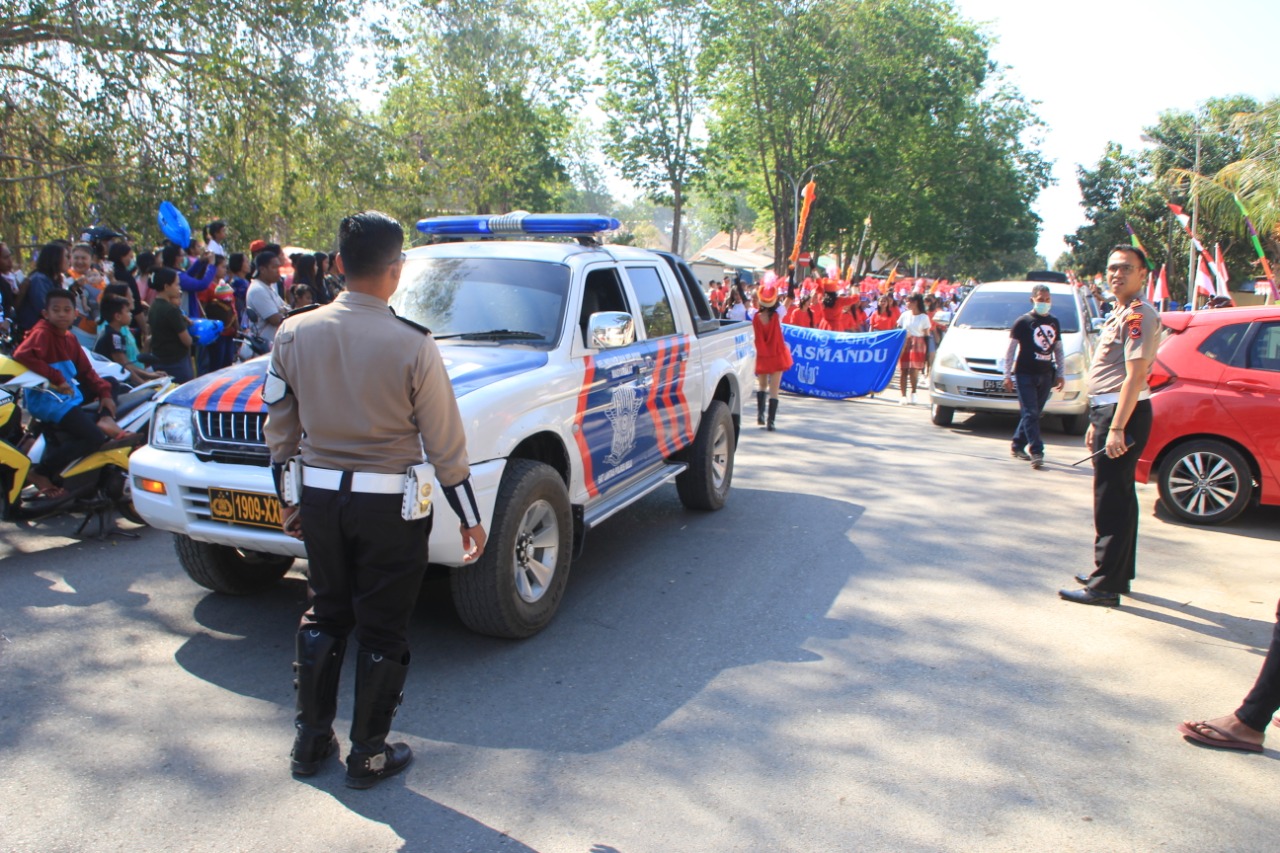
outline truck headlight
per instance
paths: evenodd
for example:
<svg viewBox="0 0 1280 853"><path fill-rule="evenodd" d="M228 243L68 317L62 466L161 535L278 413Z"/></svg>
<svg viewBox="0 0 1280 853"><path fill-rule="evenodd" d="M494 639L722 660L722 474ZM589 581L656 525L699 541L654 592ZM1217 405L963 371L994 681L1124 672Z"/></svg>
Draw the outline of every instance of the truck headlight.
<svg viewBox="0 0 1280 853"><path fill-rule="evenodd" d="M1079 376L1086 373L1087 367L1084 355L1078 352L1067 356L1064 361L1064 374L1072 376Z"/></svg>
<svg viewBox="0 0 1280 853"><path fill-rule="evenodd" d="M153 419L150 441L151 445L157 448L188 451L193 449L193 409L184 406L172 405L161 405L157 409Z"/></svg>

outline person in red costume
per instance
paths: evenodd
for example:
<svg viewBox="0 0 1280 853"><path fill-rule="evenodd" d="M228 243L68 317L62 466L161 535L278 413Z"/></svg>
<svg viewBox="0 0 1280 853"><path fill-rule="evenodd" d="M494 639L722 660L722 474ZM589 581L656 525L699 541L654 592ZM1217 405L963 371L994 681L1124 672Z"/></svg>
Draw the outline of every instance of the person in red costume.
<svg viewBox="0 0 1280 853"><path fill-rule="evenodd" d="M843 331L858 332L864 332L866 329L868 317L858 294L852 294L853 301L844 316L849 318L848 323L849 327Z"/></svg>
<svg viewBox="0 0 1280 853"><path fill-rule="evenodd" d="M876 312L870 317L870 331L875 332L891 331L896 328L898 315L893 311L892 299L887 295L882 295L878 300Z"/></svg>
<svg viewBox="0 0 1280 853"><path fill-rule="evenodd" d="M831 331L851 331L852 319L846 310L858 300L856 296L843 296L838 295L839 283L836 279L827 278L821 281L822 296L821 319L818 328Z"/></svg>
<svg viewBox="0 0 1280 853"><path fill-rule="evenodd" d="M810 296L802 292L796 305L786 315L783 320L784 324L808 328L816 327L821 318L810 308Z"/></svg>
<svg viewBox="0 0 1280 853"><path fill-rule="evenodd" d="M767 278L757 292L759 310L752 321L755 336L758 416L758 424L766 427L768 431L774 431L782 374L792 366L793 361L783 336L782 323L777 311L779 291L775 278ZM767 397L768 410L767 421L765 414Z"/></svg>

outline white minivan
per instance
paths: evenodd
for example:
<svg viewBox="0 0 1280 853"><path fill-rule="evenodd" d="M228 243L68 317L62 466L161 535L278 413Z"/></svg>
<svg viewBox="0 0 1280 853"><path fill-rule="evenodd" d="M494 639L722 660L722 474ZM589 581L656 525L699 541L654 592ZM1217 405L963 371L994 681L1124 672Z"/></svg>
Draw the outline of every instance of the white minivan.
<svg viewBox="0 0 1280 853"><path fill-rule="evenodd" d="M1061 416L1063 428L1068 434L1083 435L1088 428L1088 397L1085 385L1094 347L1097 310L1087 292L1065 282L1041 280L989 282L977 286L961 304L936 352L931 375L930 401L932 423L949 427L956 411L1019 414L1017 394L1003 388L1004 361L1013 322L1031 309L1031 289L1038 284L1048 285L1052 298L1052 313L1060 322L1065 361L1065 387L1059 391L1053 391L1044 414Z"/></svg>

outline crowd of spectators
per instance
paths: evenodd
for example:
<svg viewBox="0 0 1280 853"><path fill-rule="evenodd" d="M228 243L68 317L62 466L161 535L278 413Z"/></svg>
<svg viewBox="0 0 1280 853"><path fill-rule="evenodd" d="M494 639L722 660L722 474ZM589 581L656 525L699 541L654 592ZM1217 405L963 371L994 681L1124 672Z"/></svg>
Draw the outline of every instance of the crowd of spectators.
<svg viewBox="0 0 1280 853"><path fill-rule="evenodd" d="M37 247L29 264L20 269L9 246L0 242L0 336L10 348L16 347L43 317L49 292L64 290L71 294L76 316L70 331L86 347L122 364L138 380L164 373L180 382L229 365L239 358L269 351L277 327L291 310L332 300L343 287L341 279L330 269L331 256L322 252L286 252L281 245L258 239L236 252L226 223L217 219L204 227L201 238L186 245L137 246L121 233L105 228L91 228L76 242L58 239ZM191 335L191 324L199 319L219 320L223 326L212 343L202 343Z"/></svg>

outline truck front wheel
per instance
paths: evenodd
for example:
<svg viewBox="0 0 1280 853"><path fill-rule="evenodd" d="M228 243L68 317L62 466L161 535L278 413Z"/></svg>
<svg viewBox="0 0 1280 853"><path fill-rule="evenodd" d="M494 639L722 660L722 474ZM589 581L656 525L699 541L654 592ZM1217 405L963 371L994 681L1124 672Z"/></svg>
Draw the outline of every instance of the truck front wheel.
<svg viewBox="0 0 1280 853"><path fill-rule="evenodd" d="M735 447L735 437L732 417L728 407L724 402L717 400L712 402L704 414L693 444L681 456L689 467L676 477L677 491L682 502L687 508L702 510L718 510L726 504L732 478Z"/></svg>
<svg viewBox="0 0 1280 853"><path fill-rule="evenodd" d="M227 546L197 541L181 534L174 534L175 548L183 568L196 583L215 592L240 596L260 592L276 584L294 563L294 557L242 550Z"/></svg>
<svg viewBox="0 0 1280 853"><path fill-rule="evenodd" d="M573 522L567 488L557 472L544 463L513 458L505 469L496 499L494 516L483 556L474 564L451 568L451 591L457 613L466 626L477 633L504 638L525 638L538 632L550 622L561 601L569 576Z"/></svg>

